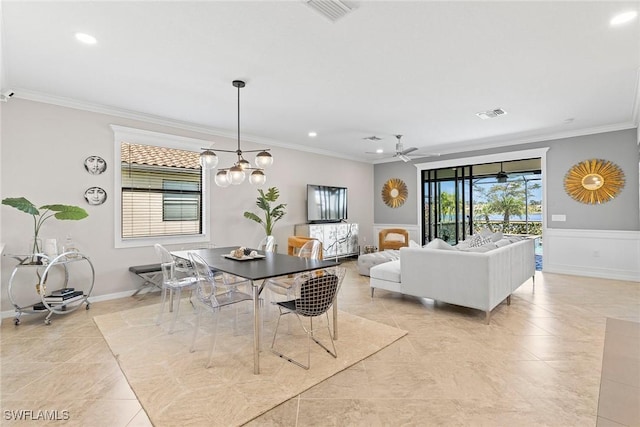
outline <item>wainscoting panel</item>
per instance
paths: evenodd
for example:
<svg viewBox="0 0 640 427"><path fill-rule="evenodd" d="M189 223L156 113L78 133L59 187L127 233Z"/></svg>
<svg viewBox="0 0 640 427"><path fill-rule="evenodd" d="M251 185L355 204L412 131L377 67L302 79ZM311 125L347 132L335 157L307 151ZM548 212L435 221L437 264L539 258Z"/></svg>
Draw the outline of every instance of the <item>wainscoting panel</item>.
<svg viewBox="0 0 640 427"><path fill-rule="evenodd" d="M373 243L368 243L378 247L379 245L379 233L382 229L395 228L401 228L407 230L409 234L410 239L420 244L421 244L421 238L419 233L419 229L418 225L414 224L373 224Z"/></svg>
<svg viewBox="0 0 640 427"><path fill-rule="evenodd" d="M546 229L544 233L543 246L543 272L566 274L622 280L640 281L640 232L631 231L588 230L564 229Z"/></svg>

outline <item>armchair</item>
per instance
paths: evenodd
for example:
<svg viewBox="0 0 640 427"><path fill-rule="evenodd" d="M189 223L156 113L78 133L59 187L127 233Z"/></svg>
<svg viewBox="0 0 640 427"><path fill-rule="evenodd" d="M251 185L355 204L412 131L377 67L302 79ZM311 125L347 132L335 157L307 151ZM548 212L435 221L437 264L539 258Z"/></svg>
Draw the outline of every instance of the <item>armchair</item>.
<svg viewBox="0 0 640 427"><path fill-rule="evenodd" d="M382 251L388 249L398 249L409 246L409 234L407 230L399 228L391 228L389 229L384 229L379 232L379 250Z"/></svg>

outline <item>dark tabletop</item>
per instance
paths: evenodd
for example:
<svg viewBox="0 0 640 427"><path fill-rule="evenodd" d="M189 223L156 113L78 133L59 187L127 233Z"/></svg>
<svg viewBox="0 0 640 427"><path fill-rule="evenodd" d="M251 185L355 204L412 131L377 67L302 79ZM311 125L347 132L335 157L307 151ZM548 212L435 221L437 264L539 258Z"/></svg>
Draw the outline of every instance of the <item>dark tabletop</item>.
<svg viewBox="0 0 640 427"><path fill-rule="evenodd" d="M199 249L187 251L172 251L171 253L176 257L189 260L188 253L193 252L202 257L209 265L213 269L239 276L252 280L259 280L274 277L292 274L339 265L339 262L322 260L315 260L268 252L256 251L260 254L265 255L265 258L246 260L237 260L225 258L224 255L228 255L233 249L239 248L237 247L225 247L209 249Z"/></svg>

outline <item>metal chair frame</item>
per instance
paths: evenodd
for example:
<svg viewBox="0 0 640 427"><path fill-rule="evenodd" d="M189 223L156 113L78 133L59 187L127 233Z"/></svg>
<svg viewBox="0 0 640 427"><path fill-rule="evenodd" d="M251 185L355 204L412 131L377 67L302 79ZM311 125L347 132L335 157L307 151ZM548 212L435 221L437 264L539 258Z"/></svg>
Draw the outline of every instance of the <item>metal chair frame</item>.
<svg viewBox="0 0 640 427"><path fill-rule="evenodd" d="M324 269L301 274L297 276L293 286L295 297L294 299L275 303L279 309L279 314L271 345L271 351L280 357L306 370L310 369L311 355L311 341L315 342L333 357L337 359L337 352L330 327L328 312L334 303L347 269L340 267L331 269ZM306 365L276 350L275 344L281 317L288 314L295 314L301 326L307 335L307 360ZM313 318L324 314L326 318L326 329L330 338L331 350L316 337L317 330L313 324ZM303 321L303 317L309 318L309 327L307 328Z"/></svg>

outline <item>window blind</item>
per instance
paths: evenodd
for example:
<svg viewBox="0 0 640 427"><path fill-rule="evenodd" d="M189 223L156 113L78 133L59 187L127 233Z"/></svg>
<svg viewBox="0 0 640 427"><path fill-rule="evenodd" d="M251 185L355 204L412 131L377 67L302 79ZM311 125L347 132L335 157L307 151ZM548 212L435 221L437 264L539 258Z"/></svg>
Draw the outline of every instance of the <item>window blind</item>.
<svg viewBox="0 0 640 427"><path fill-rule="evenodd" d="M132 238L187 235L202 234L202 214L203 210L202 193L202 172L199 162L199 153L183 150L122 142L121 146L122 220L122 238Z"/></svg>

